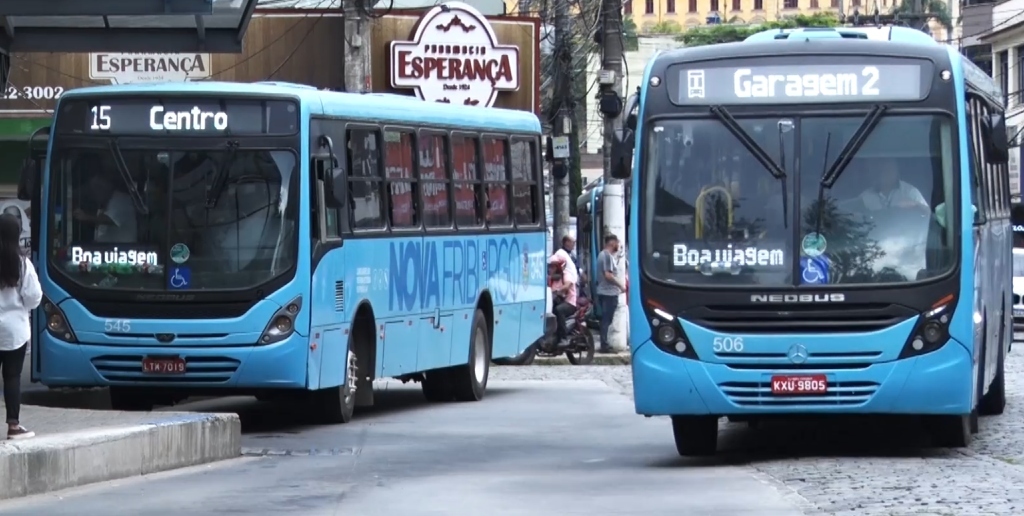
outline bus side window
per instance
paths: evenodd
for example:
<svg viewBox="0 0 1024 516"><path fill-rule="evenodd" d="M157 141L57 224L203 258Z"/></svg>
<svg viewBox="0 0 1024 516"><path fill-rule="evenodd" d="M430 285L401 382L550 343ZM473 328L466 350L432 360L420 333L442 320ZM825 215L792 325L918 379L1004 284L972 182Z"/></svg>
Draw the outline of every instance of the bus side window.
<svg viewBox="0 0 1024 516"><path fill-rule="evenodd" d="M972 102L968 101L967 105L968 125L968 138L967 147L969 155L968 163L971 186L970 190L971 202L974 212L974 224L981 224L986 220L986 209L984 198L981 163L979 157L979 150L980 136L977 116Z"/></svg>
<svg viewBox="0 0 1024 516"><path fill-rule="evenodd" d="M381 155L382 147L379 129L350 128L348 132L348 143L347 148L349 161L348 172L349 179L348 190L348 197L350 220L353 230L385 229L384 205L382 164Z"/></svg>
<svg viewBox="0 0 1024 516"><path fill-rule="evenodd" d="M512 207L515 221L517 225L531 226L539 223L541 219L539 208L540 198L538 175L536 171L536 143L530 140L514 139L510 150L511 174Z"/></svg>
<svg viewBox="0 0 1024 516"><path fill-rule="evenodd" d="M457 227L480 227L483 222L483 212L481 204L481 191L480 176L477 169L479 158L477 148L477 137L454 134L450 138L454 200L454 206L455 220Z"/></svg>

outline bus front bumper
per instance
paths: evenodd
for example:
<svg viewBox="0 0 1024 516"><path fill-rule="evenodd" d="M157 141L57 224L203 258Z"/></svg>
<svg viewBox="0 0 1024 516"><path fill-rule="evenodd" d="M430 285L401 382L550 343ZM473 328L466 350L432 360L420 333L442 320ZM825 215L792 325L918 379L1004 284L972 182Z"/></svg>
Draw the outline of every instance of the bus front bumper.
<svg viewBox="0 0 1024 516"><path fill-rule="evenodd" d="M761 370L733 369L725 365L687 359L666 353L648 341L635 348L632 359L636 413L645 415L766 415L815 414L966 414L971 412L974 386L972 359L966 348L952 340L934 352L917 357L872 365L861 369L773 370L768 366ZM776 375L804 375L823 374L827 377L829 392L818 395L779 396L771 394L771 376Z"/></svg>
<svg viewBox="0 0 1024 516"><path fill-rule="evenodd" d="M34 368L38 362L42 370L40 377L42 383L51 387L93 387L119 385L166 387L226 389L288 389L305 388L307 376L308 339L295 333L283 341L274 344L257 346L215 347L190 346L186 347L118 346L69 343L54 338L47 332L43 332L31 361ZM144 373L142 363L144 357L168 358L177 357L185 360L186 370L181 374L158 374Z"/></svg>

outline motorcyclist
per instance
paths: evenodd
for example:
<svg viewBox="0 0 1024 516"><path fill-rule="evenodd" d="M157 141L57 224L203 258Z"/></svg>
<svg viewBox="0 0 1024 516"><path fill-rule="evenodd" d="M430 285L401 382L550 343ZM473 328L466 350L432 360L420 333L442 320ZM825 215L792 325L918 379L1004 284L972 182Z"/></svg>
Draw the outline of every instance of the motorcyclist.
<svg viewBox="0 0 1024 516"><path fill-rule="evenodd" d="M556 337L559 347L567 347L568 337L566 330L566 322L568 318L575 314L577 303L577 290L578 274L575 266L565 250L560 249L548 259L549 284L553 297L553 313L556 319L557 329Z"/></svg>

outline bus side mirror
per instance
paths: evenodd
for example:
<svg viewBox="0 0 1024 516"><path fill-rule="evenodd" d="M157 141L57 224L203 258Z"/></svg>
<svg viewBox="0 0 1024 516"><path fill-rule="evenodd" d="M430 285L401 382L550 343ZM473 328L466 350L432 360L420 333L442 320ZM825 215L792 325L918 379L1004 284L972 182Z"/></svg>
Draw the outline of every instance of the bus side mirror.
<svg viewBox="0 0 1024 516"><path fill-rule="evenodd" d="M627 128L622 131L616 131L612 144L611 153L611 174L614 179L627 179L631 176L633 159L634 143L634 133L633 129Z"/></svg>
<svg viewBox="0 0 1024 516"><path fill-rule="evenodd" d="M1009 139L1007 133L1005 119L1001 114L991 114L986 116L982 126L988 160L991 164L1006 164L1009 160Z"/></svg>
<svg viewBox="0 0 1024 516"><path fill-rule="evenodd" d="M340 165L339 161L334 151L333 141L329 136L321 135L318 142L320 147L326 150L326 154L322 154L317 161L316 177L324 186L325 207L333 209L340 208L345 204L340 200L346 198L343 196L339 196L337 191L344 181L344 170ZM345 193L344 190L340 193Z"/></svg>
<svg viewBox="0 0 1024 516"><path fill-rule="evenodd" d="M625 127L630 130L635 132L637 123L637 114L634 112L632 112L627 115L625 122Z"/></svg>
<svg viewBox="0 0 1024 516"><path fill-rule="evenodd" d="M38 167L36 162L32 157L28 157L23 160L19 181L17 193L18 199L24 201L33 201L34 193L38 186Z"/></svg>

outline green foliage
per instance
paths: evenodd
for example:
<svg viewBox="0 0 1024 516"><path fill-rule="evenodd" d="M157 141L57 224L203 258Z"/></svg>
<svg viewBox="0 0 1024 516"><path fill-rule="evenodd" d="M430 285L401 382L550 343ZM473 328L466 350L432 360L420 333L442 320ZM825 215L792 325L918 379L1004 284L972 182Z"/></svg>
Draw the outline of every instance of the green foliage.
<svg viewBox="0 0 1024 516"><path fill-rule="evenodd" d="M623 20L624 46L624 50L628 52L633 51L637 51L639 47L638 43L637 26L631 15L626 15Z"/></svg>
<svg viewBox="0 0 1024 516"><path fill-rule="evenodd" d="M681 34L683 30L682 26L677 22L673 20L664 20L646 28L644 32L645 34L658 35L666 35Z"/></svg>
<svg viewBox="0 0 1024 516"><path fill-rule="evenodd" d="M921 0L921 7L924 13L935 19L940 23L948 30L952 30L953 25L950 11L948 6L943 0ZM892 9L891 13L908 14L914 14L916 9L914 0L902 0L899 4Z"/></svg>
<svg viewBox="0 0 1024 516"><path fill-rule="evenodd" d="M829 12L819 12L811 14L801 14L757 25L742 25L724 24L694 27L684 33L676 39L681 41L688 47L692 47L741 41L754 34L769 29L783 29L803 27L834 27L839 25L839 20L835 13Z"/></svg>

